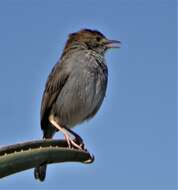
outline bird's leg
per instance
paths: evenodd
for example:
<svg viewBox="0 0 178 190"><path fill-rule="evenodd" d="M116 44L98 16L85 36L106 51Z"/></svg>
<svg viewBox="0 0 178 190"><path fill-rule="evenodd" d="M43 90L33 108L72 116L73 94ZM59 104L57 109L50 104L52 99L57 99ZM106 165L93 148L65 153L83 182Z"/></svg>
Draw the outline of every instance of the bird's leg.
<svg viewBox="0 0 178 190"><path fill-rule="evenodd" d="M69 147L70 149L72 144L75 148L76 148L80 150L83 150L83 147L79 145L73 140L71 135L68 133L70 133L70 129L69 132L66 128L59 126L59 125L53 118L53 117L51 118L50 116L49 120L51 124L64 134L66 140ZM73 131L72 135L74 135L75 137L77 136L73 134L75 134ZM77 139L79 137L78 135ZM81 138L80 139L81 141Z"/></svg>
<svg viewBox="0 0 178 190"><path fill-rule="evenodd" d="M64 137L67 142L67 143L69 147L70 149L71 147L71 145L68 137L65 133L64 136Z"/></svg>

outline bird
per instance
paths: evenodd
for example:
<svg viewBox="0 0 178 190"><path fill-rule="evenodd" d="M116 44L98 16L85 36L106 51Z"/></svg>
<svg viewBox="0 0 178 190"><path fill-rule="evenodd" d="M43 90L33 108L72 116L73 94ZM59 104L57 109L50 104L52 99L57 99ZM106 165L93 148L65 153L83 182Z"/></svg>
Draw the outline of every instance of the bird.
<svg viewBox="0 0 178 190"><path fill-rule="evenodd" d="M105 58L105 54L108 49L120 47L120 41L116 40L110 40L97 30L91 29L82 29L69 35L61 56L52 69L52 70L48 77L42 98L40 115L41 119L41 128L43 132L43 139L51 139L57 131L62 132L70 148L74 147L80 150L84 149L83 139L71 129L78 124L79 124L94 117L100 108L106 93L108 78L108 70ZM35 178L40 181L44 181L46 174L47 165L44 163L35 168L34 173Z"/></svg>

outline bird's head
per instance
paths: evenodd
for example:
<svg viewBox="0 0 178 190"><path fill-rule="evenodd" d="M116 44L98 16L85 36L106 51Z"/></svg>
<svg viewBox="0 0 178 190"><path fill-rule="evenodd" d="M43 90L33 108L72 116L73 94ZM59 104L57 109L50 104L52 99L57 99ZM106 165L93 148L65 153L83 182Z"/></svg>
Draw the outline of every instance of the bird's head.
<svg viewBox="0 0 178 190"><path fill-rule="evenodd" d="M85 49L90 49L97 52L98 53L104 54L106 50L107 50L111 48L119 48L119 46L121 42L116 40L110 40L105 37L101 32L95 30L87 29L83 29L78 32L72 33L69 36L65 49L67 49L72 46L85 47Z"/></svg>

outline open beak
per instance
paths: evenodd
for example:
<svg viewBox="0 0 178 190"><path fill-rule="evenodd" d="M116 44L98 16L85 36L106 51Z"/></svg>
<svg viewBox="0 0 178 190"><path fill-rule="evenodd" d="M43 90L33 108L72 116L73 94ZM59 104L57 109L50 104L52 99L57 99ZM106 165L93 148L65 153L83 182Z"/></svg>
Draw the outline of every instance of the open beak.
<svg viewBox="0 0 178 190"><path fill-rule="evenodd" d="M106 44L104 45L108 48L120 48L121 42L117 40L107 40Z"/></svg>

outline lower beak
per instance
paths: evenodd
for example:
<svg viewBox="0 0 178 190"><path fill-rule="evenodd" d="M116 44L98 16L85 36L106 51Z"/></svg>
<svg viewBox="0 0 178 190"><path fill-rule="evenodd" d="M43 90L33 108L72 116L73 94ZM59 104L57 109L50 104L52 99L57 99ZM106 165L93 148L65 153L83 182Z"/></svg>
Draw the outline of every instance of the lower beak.
<svg viewBox="0 0 178 190"><path fill-rule="evenodd" d="M107 41L105 46L108 48L120 48L121 42L117 40L109 40Z"/></svg>

